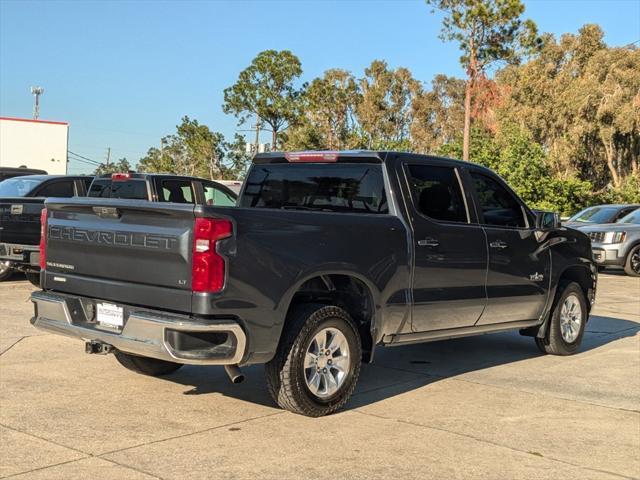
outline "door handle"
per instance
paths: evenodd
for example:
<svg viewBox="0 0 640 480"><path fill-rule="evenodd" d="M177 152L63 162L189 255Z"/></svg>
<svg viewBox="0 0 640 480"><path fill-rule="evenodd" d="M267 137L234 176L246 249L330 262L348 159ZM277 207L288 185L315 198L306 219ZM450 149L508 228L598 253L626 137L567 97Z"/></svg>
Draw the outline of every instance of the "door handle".
<svg viewBox="0 0 640 480"><path fill-rule="evenodd" d="M434 247L439 246L439 241L433 238L428 237L428 238L421 240L418 241L418 245L421 246Z"/></svg>
<svg viewBox="0 0 640 480"><path fill-rule="evenodd" d="M507 243L501 240L498 240L491 242L490 245L491 248L504 249L508 247Z"/></svg>

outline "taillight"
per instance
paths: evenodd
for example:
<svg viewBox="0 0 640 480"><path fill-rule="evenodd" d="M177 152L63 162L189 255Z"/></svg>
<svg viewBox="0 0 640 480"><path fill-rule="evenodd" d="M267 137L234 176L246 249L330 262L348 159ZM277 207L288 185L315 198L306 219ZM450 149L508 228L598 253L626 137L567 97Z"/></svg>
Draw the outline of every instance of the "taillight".
<svg viewBox="0 0 640 480"><path fill-rule="evenodd" d="M131 178L130 173L112 173L111 177L112 181L125 181Z"/></svg>
<svg viewBox="0 0 640 480"><path fill-rule="evenodd" d="M39 247L40 251L40 268L44 271L46 264L46 257L47 223L47 210L45 207L41 212L40 222L41 224L40 239L40 243Z"/></svg>
<svg viewBox="0 0 640 480"><path fill-rule="evenodd" d="M305 162L336 162L338 158L338 152L326 151L311 151L309 152L293 152L285 153L285 157L287 161L295 163L300 162L304 163Z"/></svg>
<svg viewBox="0 0 640 480"><path fill-rule="evenodd" d="M194 237L192 263L192 291L197 292L220 292L224 286L226 265L225 259L216 252L216 242L222 239L230 237L232 233L232 223L227 220L207 218L196 218L194 226Z"/></svg>

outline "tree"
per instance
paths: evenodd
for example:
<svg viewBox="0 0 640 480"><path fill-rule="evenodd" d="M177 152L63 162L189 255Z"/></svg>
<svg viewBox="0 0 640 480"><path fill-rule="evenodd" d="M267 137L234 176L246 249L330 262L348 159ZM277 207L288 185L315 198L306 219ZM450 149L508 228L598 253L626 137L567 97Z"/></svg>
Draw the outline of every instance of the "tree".
<svg viewBox="0 0 640 480"><path fill-rule="evenodd" d="M529 133L515 125L506 125L494 136L490 131L473 128L470 157L472 161L488 167L500 174L527 204L533 208L557 211L564 214L574 213L585 205L598 200L594 193L590 182L571 177L563 179L553 176L547 163L544 149L532 139ZM443 146L438 153L448 156L459 157L463 147L460 140Z"/></svg>
<svg viewBox="0 0 640 480"><path fill-rule="evenodd" d="M141 172L158 173L169 173L181 175L197 176L212 179L241 179L245 174L250 162L250 155L246 153L246 143L243 136L236 134L232 142L227 142L221 133L213 132L205 125L200 124L197 120L184 116L180 125L176 126L176 133L161 138L161 148L153 147L149 148L147 155L140 160L138 168Z"/></svg>
<svg viewBox="0 0 640 480"><path fill-rule="evenodd" d="M93 174L95 175L99 175L111 173L116 173L120 172L124 173L128 172L133 169L129 162L126 158L121 158L115 162L105 163L101 163L96 169Z"/></svg>
<svg viewBox="0 0 640 480"><path fill-rule="evenodd" d="M361 138L361 147L376 149L389 149L408 150L411 145L410 128L413 121L413 104L422 92L421 84L413 78L410 71L405 68L390 70L386 62L381 60L374 60L369 67L365 69L365 76L358 81L359 85L361 98L357 106L357 117Z"/></svg>
<svg viewBox="0 0 640 480"><path fill-rule="evenodd" d="M460 60L467 73L465 96L465 110L463 140L463 160L469 160L469 143L471 124L472 99L473 91L477 84L485 75L487 68L495 62L517 63L524 49L530 49L539 43L536 25L532 20L521 21L520 17L524 11L524 6L520 0L425 0L428 4L445 12L440 39L447 41L457 41L462 53Z"/></svg>
<svg viewBox="0 0 640 480"><path fill-rule="evenodd" d="M302 113L296 125L288 131L286 149L309 149L332 150L349 148L353 146L353 137L356 126L356 109L361 97L354 77L349 72L338 69L333 69L325 72L321 78L314 79L305 89L301 98Z"/></svg>
<svg viewBox="0 0 640 480"><path fill-rule="evenodd" d="M223 111L235 115L239 120L239 124L243 124L250 116L256 116L258 120L266 123L271 128L273 148L277 148L279 134L298 118L301 91L295 87L294 83L302 73L301 63L295 55L287 50L279 51L267 50L258 54L247 68L240 72L238 79L234 85L224 90L224 98Z"/></svg>
<svg viewBox="0 0 640 480"><path fill-rule="evenodd" d="M464 126L464 109L465 81L442 74L437 74L432 81L431 90L418 95L413 103L413 121L411 125L412 150L424 153L431 153L438 150L444 144L456 141Z"/></svg>
<svg viewBox="0 0 640 480"><path fill-rule="evenodd" d="M217 178L221 171L221 162L224 155L224 138L221 133L213 132L205 125L200 124L197 120L184 116L180 125L176 126L176 133L162 138L160 148L153 147L148 150L147 155L139 162L139 167L142 171L160 173L164 172L184 175Z"/></svg>
<svg viewBox="0 0 640 480"><path fill-rule="evenodd" d="M232 180L243 179L251 163L252 158L252 154L248 153L247 144L245 137L239 134L235 134L233 142L224 142L224 155L220 164L221 172L219 179Z"/></svg>
<svg viewBox="0 0 640 480"><path fill-rule="evenodd" d="M533 140L541 144L545 150L553 174L565 178L577 175L591 181L598 190L606 189L610 183L613 188L622 188L627 176L638 175L638 160L640 153L640 50L631 46L610 48L604 43L602 30L596 25L584 25L577 34L564 34L558 42L550 34L545 37L543 48L524 65L509 67L498 73L497 79L506 94L498 113L501 122L514 123L531 133Z"/></svg>

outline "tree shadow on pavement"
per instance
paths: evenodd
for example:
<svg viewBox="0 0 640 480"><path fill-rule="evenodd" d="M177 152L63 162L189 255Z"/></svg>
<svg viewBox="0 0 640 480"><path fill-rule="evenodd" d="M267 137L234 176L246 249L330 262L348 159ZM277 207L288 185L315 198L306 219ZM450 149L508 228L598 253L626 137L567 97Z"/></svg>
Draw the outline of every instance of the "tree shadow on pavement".
<svg viewBox="0 0 640 480"><path fill-rule="evenodd" d="M521 336L514 331L397 347L377 348L373 364L363 364L357 388L346 409L357 408L417 389L438 381L471 372L528 360L542 356L532 338ZM185 366L174 374L164 377L165 380L186 385L185 395L197 395L218 394L261 405L276 407L267 390L262 365L255 365L242 369L247 379L240 385L231 384L222 367ZM618 339L635 335L640 331L640 323L613 317L591 316L579 355L602 347Z"/></svg>

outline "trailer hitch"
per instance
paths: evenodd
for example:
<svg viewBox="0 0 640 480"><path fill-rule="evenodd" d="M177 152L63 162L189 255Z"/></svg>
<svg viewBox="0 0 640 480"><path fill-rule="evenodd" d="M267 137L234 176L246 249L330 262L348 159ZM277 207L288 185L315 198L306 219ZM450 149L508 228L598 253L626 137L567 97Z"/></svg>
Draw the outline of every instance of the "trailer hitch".
<svg viewBox="0 0 640 480"><path fill-rule="evenodd" d="M98 341L89 341L85 343L85 352L88 354L96 354L105 355L113 352L116 348L109 344Z"/></svg>

